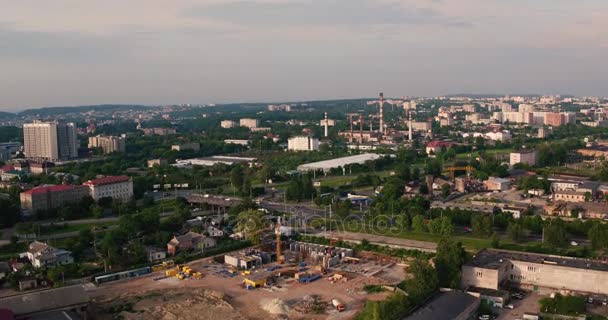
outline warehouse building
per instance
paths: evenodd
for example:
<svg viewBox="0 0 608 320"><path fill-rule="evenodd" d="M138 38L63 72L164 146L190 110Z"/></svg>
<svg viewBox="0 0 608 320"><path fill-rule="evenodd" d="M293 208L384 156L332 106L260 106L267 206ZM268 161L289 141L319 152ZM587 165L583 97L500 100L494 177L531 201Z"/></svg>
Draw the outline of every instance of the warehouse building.
<svg viewBox="0 0 608 320"><path fill-rule="evenodd" d="M564 291L599 294L608 294L608 286L604 285L608 282L608 264L595 260L531 253L492 249L484 249L475 255L473 259L462 267L462 286L484 288L497 290L509 284L531 290Z"/></svg>
<svg viewBox="0 0 608 320"><path fill-rule="evenodd" d="M325 173L329 172L331 169L342 168L348 165L357 164L363 165L368 161L372 161L380 159L383 155L368 153L364 153L366 154L362 154L351 156L322 161L305 164L298 166L296 170L305 172L314 171L322 171Z"/></svg>

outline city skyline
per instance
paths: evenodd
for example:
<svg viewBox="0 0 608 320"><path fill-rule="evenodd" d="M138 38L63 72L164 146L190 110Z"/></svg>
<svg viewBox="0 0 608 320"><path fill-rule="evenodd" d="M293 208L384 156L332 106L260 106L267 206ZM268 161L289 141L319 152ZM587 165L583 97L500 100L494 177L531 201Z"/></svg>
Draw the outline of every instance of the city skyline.
<svg viewBox="0 0 608 320"><path fill-rule="evenodd" d="M481 1L414 0L402 1L373 0L295 1L175 1L170 3L138 0L123 4L94 1L84 4L66 0L51 3L5 2L0 17L0 68L4 71L0 81L0 111L16 111L37 107L106 104L133 104L212 103L262 101L289 101L371 97L381 90L389 96L434 96L462 93L490 94L495 93L566 94L581 96L606 96L608 68L604 60L608 52L608 3L597 0L579 2L563 1Z"/></svg>

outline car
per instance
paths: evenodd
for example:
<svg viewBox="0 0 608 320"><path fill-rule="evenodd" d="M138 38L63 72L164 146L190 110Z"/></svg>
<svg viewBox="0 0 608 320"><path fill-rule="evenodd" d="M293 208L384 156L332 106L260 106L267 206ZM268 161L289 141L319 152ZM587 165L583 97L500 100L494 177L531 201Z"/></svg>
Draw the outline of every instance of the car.
<svg viewBox="0 0 608 320"><path fill-rule="evenodd" d="M571 241L570 245L571 244L573 246L578 246L579 244L575 241Z"/></svg>
<svg viewBox="0 0 608 320"><path fill-rule="evenodd" d="M512 304L508 304L504 306L504 308L509 309L514 309L514 305Z"/></svg>
<svg viewBox="0 0 608 320"><path fill-rule="evenodd" d="M167 192L166 192L162 194L164 195L163 196L167 197L167 196L171 195Z"/></svg>
<svg viewBox="0 0 608 320"><path fill-rule="evenodd" d="M485 315L481 315L477 318L480 320L489 320L491 319L490 315L484 314Z"/></svg>

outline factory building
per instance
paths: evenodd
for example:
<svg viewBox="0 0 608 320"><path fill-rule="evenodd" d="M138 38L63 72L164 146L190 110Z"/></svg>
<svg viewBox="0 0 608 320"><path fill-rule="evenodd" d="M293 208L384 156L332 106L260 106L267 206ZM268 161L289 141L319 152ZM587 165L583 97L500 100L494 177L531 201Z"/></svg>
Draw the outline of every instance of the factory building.
<svg viewBox="0 0 608 320"><path fill-rule="evenodd" d="M604 285L608 282L608 264L595 260L522 252L492 249L484 249L475 255L471 261L464 264L462 268L462 278L461 283L463 287L473 287L497 290L509 284L527 289L549 291L562 291L601 294L608 294L608 286Z"/></svg>

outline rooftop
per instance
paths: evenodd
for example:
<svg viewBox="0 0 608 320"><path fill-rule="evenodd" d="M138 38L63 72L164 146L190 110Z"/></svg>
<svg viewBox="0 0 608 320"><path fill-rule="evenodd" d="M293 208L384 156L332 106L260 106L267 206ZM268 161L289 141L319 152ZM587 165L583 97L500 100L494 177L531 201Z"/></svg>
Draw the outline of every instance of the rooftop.
<svg viewBox="0 0 608 320"><path fill-rule="evenodd" d="M441 292L432 300L428 303L414 312L414 313L404 320L425 320L448 319L456 319L471 306L477 302L478 298L466 293L458 291Z"/></svg>
<svg viewBox="0 0 608 320"><path fill-rule="evenodd" d="M129 180L128 176L123 175L121 176L109 176L101 178L90 180L86 181L88 182L83 183L83 185L91 186L100 185L112 184L116 183L125 182Z"/></svg>
<svg viewBox="0 0 608 320"><path fill-rule="evenodd" d="M78 186L70 185L45 185L43 186L35 187L35 188L25 191L22 193L32 195L45 193L50 192L59 192L63 191L72 190Z"/></svg>
<svg viewBox="0 0 608 320"><path fill-rule="evenodd" d="M327 160L316 162L311 163L303 164L296 168L300 171L320 170L324 169L326 170L340 167L351 164L363 164L367 161L371 161L376 160L382 157L383 155L368 153L364 153L366 154L362 154L344 157Z"/></svg>
<svg viewBox="0 0 608 320"><path fill-rule="evenodd" d="M570 268L594 270L599 271L608 271L608 264L600 261L594 260L561 256L522 252L494 249L483 249L476 254L471 261L465 264L467 266L491 269L498 269L504 264L506 260L510 260L533 263L542 264L553 265Z"/></svg>

